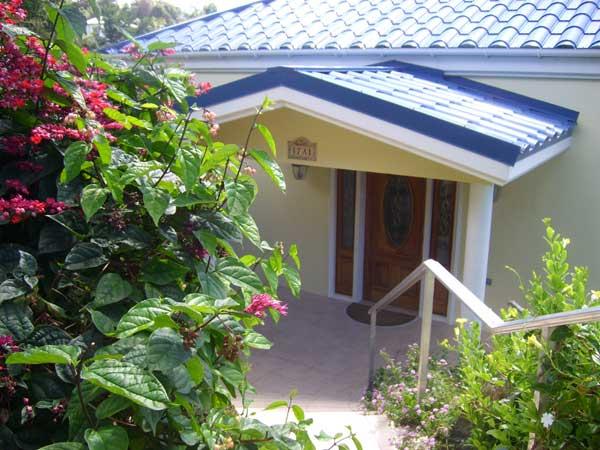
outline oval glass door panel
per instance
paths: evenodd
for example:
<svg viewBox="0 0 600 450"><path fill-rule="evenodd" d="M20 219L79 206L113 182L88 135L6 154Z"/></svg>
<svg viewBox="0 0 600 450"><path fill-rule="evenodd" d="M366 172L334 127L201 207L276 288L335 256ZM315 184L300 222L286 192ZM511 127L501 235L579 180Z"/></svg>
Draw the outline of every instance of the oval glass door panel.
<svg viewBox="0 0 600 450"><path fill-rule="evenodd" d="M401 176L392 176L389 180L385 188L383 201L384 223L386 234L390 244L396 247L401 247L405 242L409 235L413 218L413 196L410 184L406 178Z"/></svg>

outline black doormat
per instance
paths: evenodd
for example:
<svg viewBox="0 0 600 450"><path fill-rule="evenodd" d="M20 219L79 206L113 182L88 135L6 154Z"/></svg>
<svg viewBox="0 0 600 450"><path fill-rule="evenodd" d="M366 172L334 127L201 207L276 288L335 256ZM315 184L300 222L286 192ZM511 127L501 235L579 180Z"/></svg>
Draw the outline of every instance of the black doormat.
<svg viewBox="0 0 600 450"><path fill-rule="evenodd" d="M380 310L377 314L376 326L395 326L407 323L413 320L416 316L387 310ZM345 311L349 317L361 323L370 324L370 317L368 311L372 304L362 303L355 303L357 302L349 304Z"/></svg>

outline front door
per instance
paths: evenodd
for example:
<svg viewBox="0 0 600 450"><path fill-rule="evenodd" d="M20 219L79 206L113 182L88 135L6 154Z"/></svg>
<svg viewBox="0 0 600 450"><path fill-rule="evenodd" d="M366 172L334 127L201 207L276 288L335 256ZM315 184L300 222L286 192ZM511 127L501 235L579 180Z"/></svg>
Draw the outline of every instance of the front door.
<svg viewBox="0 0 600 450"><path fill-rule="evenodd" d="M423 238L426 186L426 179L392 175L367 173L365 251L364 299L371 301L379 300L416 268L422 261ZM394 301L393 306L416 311L419 307L419 297L420 287L417 285Z"/></svg>

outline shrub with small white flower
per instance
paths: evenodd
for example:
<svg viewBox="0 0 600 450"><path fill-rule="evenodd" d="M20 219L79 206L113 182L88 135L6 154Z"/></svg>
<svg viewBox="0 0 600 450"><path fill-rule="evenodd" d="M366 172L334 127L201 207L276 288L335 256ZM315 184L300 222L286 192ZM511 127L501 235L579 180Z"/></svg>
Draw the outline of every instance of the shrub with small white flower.
<svg viewBox="0 0 600 450"><path fill-rule="evenodd" d="M398 433L391 443L396 447L402 449L423 449L446 448L451 440L450 434L457 417L455 394L457 383L456 376L443 354L430 358L428 389L421 403L417 402L417 373L419 349L417 344L412 344L407 351L407 357L405 362L396 361L387 354L382 352L386 365L378 371L372 391L366 393L363 399L364 408L369 411L385 414L394 426L398 427Z"/></svg>

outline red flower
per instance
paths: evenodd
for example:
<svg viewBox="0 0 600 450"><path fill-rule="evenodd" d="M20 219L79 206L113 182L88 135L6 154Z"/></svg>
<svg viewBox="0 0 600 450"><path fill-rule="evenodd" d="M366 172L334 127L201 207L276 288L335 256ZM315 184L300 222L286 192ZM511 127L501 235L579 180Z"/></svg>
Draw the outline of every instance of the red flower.
<svg viewBox="0 0 600 450"><path fill-rule="evenodd" d="M264 293L262 294L257 294L252 296L251 304L246 307L245 311L256 316L256 317L263 318L267 309L270 308L274 309L278 311L283 315L287 315L287 305L277 300L272 298L269 294Z"/></svg>

